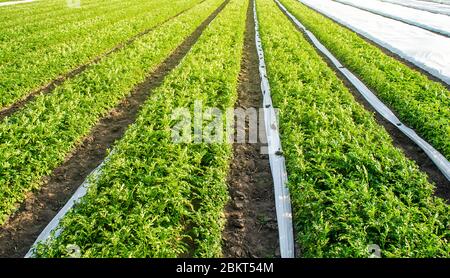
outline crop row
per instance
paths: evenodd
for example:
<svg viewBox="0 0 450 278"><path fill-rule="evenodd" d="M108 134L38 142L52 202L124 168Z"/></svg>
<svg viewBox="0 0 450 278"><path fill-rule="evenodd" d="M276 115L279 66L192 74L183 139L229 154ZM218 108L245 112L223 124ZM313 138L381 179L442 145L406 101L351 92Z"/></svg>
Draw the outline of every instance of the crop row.
<svg viewBox="0 0 450 278"><path fill-rule="evenodd" d="M116 3L105 3L93 9L87 9L71 22L65 22L66 18L62 17L55 19L57 26L52 26L27 25L23 31L16 31L20 27L7 28L0 34L0 65L0 76L0 93L2 97L0 101L0 109L13 103L28 95L31 91L78 66L87 62L143 30L156 26L165 20L192 6L201 0L178 1L168 4L162 1L145 1L139 0L132 3L124 1ZM33 17L25 19L33 22ZM32 34L24 31L29 30Z"/></svg>
<svg viewBox="0 0 450 278"><path fill-rule="evenodd" d="M0 224L13 211L16 204L22 201L29 190L40 186L42 177L51 173L64 159L83 139L100 118L104 116L126 96L130 93L134 86L143 81L149 73L156 69L159 64L199 26L202 21L218 7L221 0L209 0L160 26L123 49L114 53L56 89L52 94L38 96L34 101L27 104L22 110L3 120L0 124L0 192Z"/></svg>
<svg viewBox="0 0 450 278"><path fill-rule="evenodd" d="M99 6L107 7L106 1L101 0L97 1L93 0L85 0L79 8L75 9L68 7L66 3L58 0L42 0L40 1L36 1L31 4L2 7L2 12L0 15L0 27L7 28L15 26L19 28L24 28L19 30L28 29L29 26L41 27L51 26L53 21L60 17L65 18L72 14L80 16L88 12L84 9L91 9L95 10L99 8ZM113 0L108 3L115 5L120 0ZM40 22L28 21L25 18L32 18Z"/></svg>
<svg viewBox="0 0 450 278"><path fill-rule="evenodd" d="M72 244L79 246L83 257L176 257L180 256L215 257L221 254L221 234L224 222L223 211L228 198L226 179L231 151L230 145L226 143L173 143L171 129L174 124L172 113L175 109L181 107L193 110L195 101L200 101L206 106L222 109L233 107L237 97L237 81L242 53L246 12L248 1L232 0L204 32L180 65L167 76L163 84L153 91L135 123L127 131L124 137L115 147L98 180L92 182L91 188L81 202L62 221L63 232L58 238L45 245L41 245L38 250L38 256L55 257L66 256L65 245Z"/></svg>
<svg viewBox="0 0 450 278"><path fill-rule="evenodd" d="M363 82L375 91L379 98L391 107L405 124L410 125L426 140L442 153L446 158L450 160L450 93L442 84L430 80L423 74L411 68L392 57L385 54L377 47L366 41L353 32L340 26L336 23L305 6L296 0L282 0L283 5L307 27L345 66L358 75Z"/></svg>
<svg viewBox="0 0 450 278"><path fill-rule="evenodd" d="M51 6L51 10L44 9L41 5L30 7L30 14L16 14L15 10L2 13L3 17L5 14L13 17L9 20L3 20L2 25L3 31L0 35L2 46L6 46L10 41L17 41L21 43L40 43L39 46L44 45L48 38L42 35L55 36L61 36L70 31L74 28L80 28L84 29L96 22L114 17L119 13L126 12L133 8L129 3L115 1L110 2L100 1L90 5L83 3L83 9L72 9L61 5L55 6ZM150 7L159 3L154 0L149 3ZM20 49L26 46L23 45L15 45ZM138 5L137 7L145 8L147 7ZM41 4L46 2L37 2Z"/></svg>
<svg viewBox="0 0 450 278"><path fill-rule="evenodd" d="M340 80L303 36L283 14L272 0L257 0L257 11L260 23L260 29L274 104L280 111L280 126L281 138L286 157L289 185L293 204L296 238L301 249L301 255L307 257L368 257L367 245L374 244L380 245L382 257L448 257L450 253L450 208L439 198L433 197L433 187L414 162L406 158L402 151L394 147L389 134L377 124L373 116L360 105ZM309 17L309 13L304 12L301 19ZM336 38L341 38L335 32L329 32ZM345 43L339 42L340 47L347 47Z"/></svg>
<svg viewBox="0 0 450 278"><path fill-rule="evenodd" d="M44 21L48 24L57 17L64 17L70 13L74 13L80 15L85 13L84 9L96 9L100 6L106 6L105 1L101 0L96 1L94 0L84 0L79 8L75 9L69 7L66 2L55 0L41 0L25 5L20 5L3 7L0 16L0 26L5 27L9 27L19 23L24 23L29 26L36 26L33 24L41 24L36 22L29 22L23 19L29 16L33 16L35 20L39 20ZM109 2L114 5L119 0L112 0Z"/></svg>

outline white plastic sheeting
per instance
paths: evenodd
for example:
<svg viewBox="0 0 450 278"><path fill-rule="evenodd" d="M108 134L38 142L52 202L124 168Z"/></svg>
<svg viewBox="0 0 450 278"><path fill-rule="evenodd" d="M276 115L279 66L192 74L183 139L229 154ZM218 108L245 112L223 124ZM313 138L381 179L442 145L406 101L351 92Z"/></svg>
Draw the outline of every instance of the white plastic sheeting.
<svg viewBox="0 0 450 278"><path fill-rule="evenodd" d="M426 2L430 2L444 4L450 5L450 0L418 0L421 1Z"/></svg>
<svg viewBox="0 0 450 278"><path fill-rule="evenodd" d="M378 44L386 48L445 82L450 85L450 38L445 37L414 26L368 12L346 5L329 0L298 0L301 2L315 10L316 10Z"/></svg>
<svg viewBox="0 0 450 278"><path fill-rule="evenodd" d="M428 2L432 2L437 3L450 5L450 0L420 0L418 1Z"/></svg>
<svg viewBox="0 0 450 278"><path fill-rule="evenodd" d="M421 148L450 182L450 162L445 157L419 136L417 135L415 131L404 125L386 105L382 102L350 71L343 66L313 34L277 0L275 0L279 6L299 28L303 30L318 50L323 53L346 78L379 114L395 126Z"/></svg>
<svg viewBox="0 0 450 278"><path fill-rule="evenodd" d="M255 0L253 0L253 10L255 25L255 38L259 61L259 71L261 79L261 88L263 95L264 117L264 121L266 132L268 146L269 160L274 184L275 202L279 235L280 253L282 258L294 258L295 254L292 219L291 200L289 190L287 187L287 173L285 163L285 159L282 153L281 141L280 139L276 114L272 102L269 82L267 77L266 68L262 44L259 34L259 26L257 17Z"/></svg>
<svg viewBox="0 0 450 278"><path fill-rule="evenodd" d="M353 6L370 12L394 19L423 28L427 30L441 34L450 37L450 17L445 15L431 13L385 2L381 2L376 0L366 0L362 1L358 0L334 0L337 2Z"/></svg>
<svg viewBox="0 0 450 278"><path fill-rule="evenodd" d="M0 7L5 6L14 5L18 4L27 3L33 2L36 0L24 0L22 1L16 1L6 2L0 3Z"/></svg>
<svg viewBox="0 0 450 278"><path fill-rule="evenodd" d="M380 1L392 3L399 5L416 9L430 12L435 13L447 15L450 15L450 6L447 4L442 4L429 1L406 0L380 0Z"/></svg>

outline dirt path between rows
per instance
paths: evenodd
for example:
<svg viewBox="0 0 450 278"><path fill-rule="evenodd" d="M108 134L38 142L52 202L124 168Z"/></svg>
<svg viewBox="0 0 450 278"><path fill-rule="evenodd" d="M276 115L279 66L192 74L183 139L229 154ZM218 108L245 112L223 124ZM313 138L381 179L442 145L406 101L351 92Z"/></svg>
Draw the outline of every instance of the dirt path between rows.
<svg viewBox="0 0 450 278"><path fill-rule="evenodd" d="M64 205L91 172L103 161L107 154L107 149L111 147L117 139L121 138L128 126L134 122L140 107L147 98L153 89L161 85L165 76L180 63L183 58L189 51L209 24L224 8L230 0L225 0L160 66L142 83L135 87L131 94L95 126L90 134L74 152L68 156L63 164L53 171L52 175L46 178L40 190L30 193L17 211L0 229L0 257L23 257L27 252L39 234Z"/></svg>
<svg viewBox="0 0 450 278"><path fill-rule="evenodd" d="M382 117L367 101L352 84L334 65L329 59L318 50L315 47L306 34L289 18L285 12L280 9L294 26L312 46L327 64L332 69L353 95L356 101L363 105L365 109L371 112L374 116L378 124L382 125L390 135L393 141L393 145L398 148L401 149L408 158L414 160L421 170L427 174L430 182L435 184L435 195L444 199L448 203L450 203L450 183L439 169L420 147L417 145L394 125ZM370 89L374 95L378 95L371 89ZM391 110L395 115L395 110ZM355 76L360 77L355 74Z"/></svg>
<svg viewBox="0 0 450 278"><path fill-rule="evenodd" d="M204 0L182 11L158 24L139 33L133 36L124 42L118 44L111 49L95 57L89 61L54 79L45 85L31 92L25 96L20 100L9 106L0 109L0 121L6 117L10 116L22 108L28 103L34 100L38 96L44 94L48 94L52 92L58 86L64 83L66 80L71 79L80 74L93 65L99 62L105 58L131 44L140 38L175 18L206 1Z"/></svg>
<svg viewBox="0 0 450 278"><path fill-rule="evenodd" d="M227 223L223 235L223 256L229 258L240 258L245 257L256 258L279 257L278 232L272 179L268 156L261 154L262 143L254 144L246 143L242 144L234 143L233 148L234 157L231 164L228 182L231 199L226 208ZM247 108L252 107L257 108L262 107L262 96L258 66L258 58L255 43L255 34L252 5L250 1L247 17L243 55L239 77L238 100L235 107ZM248 122L245 130L248 135Z"/></svg>

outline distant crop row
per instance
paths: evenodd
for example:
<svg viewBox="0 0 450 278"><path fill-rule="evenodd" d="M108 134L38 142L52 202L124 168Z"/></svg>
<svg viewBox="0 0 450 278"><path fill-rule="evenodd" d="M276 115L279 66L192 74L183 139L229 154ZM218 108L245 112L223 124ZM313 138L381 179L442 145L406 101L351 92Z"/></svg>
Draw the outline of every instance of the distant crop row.
<svg viewBox="0 0 450 278"><path fill-rule="evenodd" d="M298 30L293 26L272 0L257 0L257 7L270 84L272 89L274 105L280 109L280 125L281 137L286 157L289 183L293 205L296 236L303 257L368 257L367 246L371 244L380 245L382 257L448 257L450 253L450 209L442 200L433 196L433 187L414 162L406 158L404 154L394 146L389 135L361 105L357 103L349 91ZM315 24L316 28L335 28L321 22ZM302 17L311 20L310 12L302 11ZM341 37L335 32L329 32L336 40ZM347 47L346 43L340 42L335 47Z"/></svg>
<svg viewBox="0 0 450 278"><path fill-rule="evenodd" d="M2 7L2 13L0 13L0 26L4 28L14 27L21 28L16 30L22 30L31 31L30 27L36 28L39 27L51 26L56 19L57 23L60 17L63 21L71 18L76 18L76 16L81 16L92 10L93 13L102 6L107 9L110 9L116 5L117 5L120 0L113 0L109 1L101 0L84 0L80 8L75 9L67 7L67 1L53 0L41 0L25 5L19 5ZM33 21L28 21L25 19L33 17ZM106 3L112 4L110 6L106 5ZM70 13L74 16L69 16Z"/></svg>
<svg viewBox="0 0 450 278"><path fill-rule="evenodd" d="M222 0L209 0L197 6L185 13L150 32L125 48L113 54L99 63L94 65L81 74L65 83L50 94L39 96L22 110L3 120L0 124L0 192L0 222L1 224L14 209L16 204L23 200L27 192L40 186L42 177L51 173L82 140L101 117L104 116L126 96L130 93L134 86L141 82L185 39L192 33L201 22L219 6Z"/></svg>
<svg viewBox="0 0 450 278"><path fill-rule="evenodd" d="M342 27L300 3L296 0L282 0L283 5L307 27L343 64L360 77L362 81L375 91L378 96L398 114L400 119L406 124L412 127L426 140L442 153L446 158L450 160L450 92L442 84L430 80L424 75L382 52L378 47L366 41L353 32Z"/></svg>
<svg viewBox="0 0 450 278"><path fill-rule="evenodd" d="M0 15L0 26L11 26L25 22L29 26L38 26L36 24L46 23L48 24L59 17L65 18L69 14L82 15L89 11L86 10L95 10L102 6L107 8L107 3L111 4L110 9L119 3L121 0L112 0L108 1L102 0L83 0L81 7L76 9L68 7L67 1L53 0L40 0L25 5L7 6L2 8L2 12ZM33 19L44 22L27 22L26 17L28 17L33 15Z"/></svg>
<svg viewBox="0 0 450 278"><path fill-rule="evenodd" d="M162 1L125 1L115 2L103 1L89 8L85 7L79 11L65 7L63 4L54 11L44 14L45 19L41 21L34 17L39 17L39 6L34 8L37 15L29 15L13 21L12 25L2 27L0 34L0 76L3 76L0 80L0 109L13 103L25 97L32 91L84 63L105 52L134 35L148 28L156 26L168 18L192 6L201 0L175 1L169 4ZM60 11L74 11L58 16L54 16Z"/></svg>
<svg viewBox="0 0 450 278"><path fill-rule="evenodd" d="M230 145L225 143L207 144L173 143L171 129L173 122L171 115L175 108L182 107L193 109L195 101L201 101L206 105L223 109L234 106L237 96L236 88L242 52L246 13L248 1L232 0L210 25L178 67L168 76L160 87L153 91L135 123L127 131L124 137L116 146L98 181L94 181L91 188L80 204L63 219L63 232L58 238L45 245L41 245L37 252L39 256L50 257L66 256L66 244L75 244L79 246L83 257L176 257L180 256L213 257L221 255L221 235L224 223L223 212L228 196L226 181L231 150Z"/></svg>

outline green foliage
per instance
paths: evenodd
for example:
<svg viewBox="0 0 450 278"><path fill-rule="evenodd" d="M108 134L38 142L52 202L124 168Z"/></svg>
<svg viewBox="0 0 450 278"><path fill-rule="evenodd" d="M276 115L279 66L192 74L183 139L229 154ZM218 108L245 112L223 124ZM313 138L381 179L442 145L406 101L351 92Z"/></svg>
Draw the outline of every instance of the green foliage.
<svg viewBox="0 0 450 278"><path fill-rule="evenodd" d="M109 50L116 45L125 41L132 36L148 28L155 27L166 19L201 1L199 0L178 0L168 4L163 1L146 1L142 0L134 1L92 1L82 1L80 8L67 8L65 1L39 1L35 4L25 6L19 9L15 6L0 15L0 66L0 109L13 103L25 97L32 91L74 68L91 60L96 56Z"/></svg>
<svg viewBox="0 0 450 278"><path fill-rule="evenodd" d="M430 80L424 75L382 52L379 48L369 43L354 33L342 27L295 0L282 0L283 5L307 27L343 64L360 77L362 81L375 91L380 99L392 108L403 122L412 127L426 140L450 160L450 92L441 84Z"/></svg>
<svg viewBox="0 0 450 278"><path fill-rule="evenodd" d="M0 195L0 225L14 209L16 204L20 202L25 198L25 194L32 189L39 187L42 177L51 173L82 140L101 117L106 115L110 109L114 108L135 86L141 82L186 38L191 34L202 21L220 5L221 0L211 0L203 3L184 14L162 25L123 49L113 54L74 78L66 82L51 94L40 96L28 104L20 111L0 123Z"/></svg>
<svg viewBox="0 0 450 278"><path fill-rule="evenodd" d="M204 32L180 65L167 76L163 84L153 91L136 120L116 146L99 179L95 181L85 197L64 219L61 226L63 231L59 237L39 247L37 252L40 257L67 257L65 249L68 244L80 245L82 257L176 257L180 256L215 257L221 254L221 235L224 224L223 211L228 198L226 180L232 147L227 143L204 144L177 144L172 141L171 128L174 123L170 118L175 108L186 107L193 111L194 101L201 100L205 106L225 108L233 107L237 96L236 91L244 38L245 18L248 1L232 0Z"/></svg>
<svg viewBox="0 0 450 278"><path fill-rule="evenodd" d="M354 100L353 96L302 35L281 12L272 0L257 0L257 6L263 44L274 103L280 110L280 126L281 138L286 157L296 233L296 237L304 257L368 257L367 245L376 244L380 246L383 257L448 257L450 253L450 209L442 200L433 196L433 187L414 162L406 158L402 152L394 147L388 134L363 107ZM333 32L329 33L340 38Z"/></svg>

